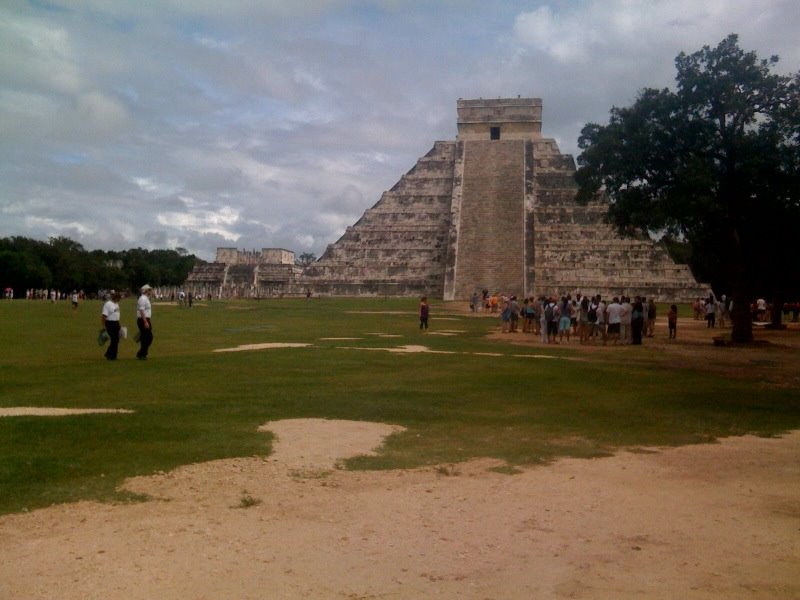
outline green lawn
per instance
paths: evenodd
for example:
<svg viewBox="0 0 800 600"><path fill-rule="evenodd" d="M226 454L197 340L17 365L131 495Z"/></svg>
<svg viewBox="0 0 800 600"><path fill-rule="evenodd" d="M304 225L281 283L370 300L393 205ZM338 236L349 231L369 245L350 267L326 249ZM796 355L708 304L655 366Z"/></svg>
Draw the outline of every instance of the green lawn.
<svg viewBox="0 0 800 600"><path fill-rule="evenodd" d="M228 457L269 454L271 437L255 430L266 421L302 416L377 421L406 426L406 431L390 438L381 456L350 460L350 468L397 468L458 461L477 456L497 457L511 464L537 464L559 456L598 457L620 447L696 443L751 432L769 436L800 426L800 405L797 390L764 387L756 381L730 381L706 372L671 370L650 359L653 348L628 348L631 365L596 352L584 363L566 360L575 354L567 348L523 348L487 339L497 320L442 313L440 304L432 306L431 331L453 330L456 336L421 335L417 329L416 299L295 299L204 303L190 310L154 303L154 342L148 362L134 360L134 341L121 341L119 361L107 362L96 342L101 302L86 301L74 312L68 302L0 301L0 336L5 342L0 361L0 407L24 406L131 409L133 414L103 414L62 417L0 417L0 514L81 499L125 500L115 489L125 478L196 462ZM268 342L308 343L309 347L216 353L212 350ZM397 353L360 349L397 347L420 344L443 353ZM135 330L133 299L122 304L123 324ZM533 354L557 356L553 359L533 358ZM497 358L479 353L501 353Z"/></svg>

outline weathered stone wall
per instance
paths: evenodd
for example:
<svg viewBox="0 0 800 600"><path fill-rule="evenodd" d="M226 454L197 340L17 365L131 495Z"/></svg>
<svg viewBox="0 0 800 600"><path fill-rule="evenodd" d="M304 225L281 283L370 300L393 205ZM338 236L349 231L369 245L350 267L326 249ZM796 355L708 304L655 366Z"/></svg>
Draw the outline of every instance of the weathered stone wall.
<svg viewBox="0 0 800 600"><path fill-rule="evenodd" d="M295 261L295 253L291 251L279 248L263 248L261 251L259 264L264 264L271 265L275 264L288 265L294 265Z"/></svg>
<svg viewBox="0 0 800 600"><path fill-rule="evenodd" d="M432 149L388 191L383 194L379 202L371 208L334 244L330 245L321 258L306 269L296 283L299 288L313 293L359 295L419 295L442 296L451 198L452 194L454 143L437 141Z"/></svg>

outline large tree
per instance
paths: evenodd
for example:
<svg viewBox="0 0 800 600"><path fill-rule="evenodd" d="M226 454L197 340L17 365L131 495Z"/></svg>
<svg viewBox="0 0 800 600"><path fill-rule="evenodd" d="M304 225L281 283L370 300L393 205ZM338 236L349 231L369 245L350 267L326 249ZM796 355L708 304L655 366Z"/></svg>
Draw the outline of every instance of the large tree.
<svg viewBox="0 0 800 600"><path fill-rule="evenodd" d="M732 34L714 48L707 46L690 55L682 53L675 59L677 91L643 89L632 107L611 109L608 125L586 124L579 139L578 200L584 202L599 197L609 201L609 218L621 232L633 235L665 234L688 242L694 255L692 262L714 267L716 292L732 294L734 305L733 342L752 342L752 325L748 308L754 295L767 295L777 304L792 294L800 296L800 281L796 248L800 233L800 73L788 77L771 72L779 57L760 60L755 53L740 50L737 36Z"/></svg>

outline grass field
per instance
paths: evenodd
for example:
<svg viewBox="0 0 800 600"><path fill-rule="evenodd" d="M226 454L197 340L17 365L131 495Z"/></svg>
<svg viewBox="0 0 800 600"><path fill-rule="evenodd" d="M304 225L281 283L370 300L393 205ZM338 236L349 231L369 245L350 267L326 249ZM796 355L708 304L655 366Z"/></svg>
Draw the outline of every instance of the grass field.
<svg viewBox="0 0 800 600"><path fill-rule="evenodd" d="M599 457L622 447L695 443L752 432L767 436L800 427L800 405L797 386L766 386L757 378L730 378L704 369L679 367L662 362L651 347L627 347L624 354L597 352L577 358L573 347L519 347L486 336L497 328L497 320L444 311L444 305L433 304L430 331L452 335L419 334L414 299L291 299L281 300L202 303L189 310L154 302L154 342L148 362L134 360L136 347L132 340L121 341L119 361L107 362L96 342L101 302L86 301L75 311L68 302L0 301L0 338L5 341L0 361L0 407L123 408L134 413L47 417L20 416L0 418L0 514L82 499L129 500L115 489L126 478L205 460L270 453L270 437L256 428L268 420L305 417L364 420L403 425L407 430L390 438L380 456L350 459L348 468L394 468L453 462L479 456L498 457L511 465L540 463L560 456ZM225 353L213 350L271 342L309 345ZM123 324L135 331L133 299L122 303ZM423 345L434 352L386 352L411 345Z"/></svg>

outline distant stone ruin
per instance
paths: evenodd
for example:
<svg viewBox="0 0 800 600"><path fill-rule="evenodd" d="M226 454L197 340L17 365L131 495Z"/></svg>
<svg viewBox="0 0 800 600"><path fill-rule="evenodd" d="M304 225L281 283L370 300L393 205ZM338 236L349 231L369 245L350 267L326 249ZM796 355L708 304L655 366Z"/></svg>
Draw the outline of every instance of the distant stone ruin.
<svg viewBox="0 0 800 600"><path fill-rule="evenodd" d="M246 251L233 248L218 248L215 262L203 265L196 265L189 275L185 287L196 296L209 297L242 298L280 296L292 292L294 283L302 272L302 268L296 265L294 252L284 249L266 248L259 251Z"/></svg>
<svg viewBox="0 0 800 600"><path fill-rule="evenodd" d="M295 265L293 252L267 248L258 253L246 253L225 247L218 250L216 263L194 268L186 287L202 286L220 296L330 295L335 296L426 296L448 300L466 300L476 291L486 290L525 297L581 292L606 296L640 294L662 301L686 301L708 294L708 285L699 285L686 265L676 264L661 245L648 238L621 238L605 219L607 208L600 200L583 207L576 203L575 163L572 156L561 154L555 140L542 137L542 100L534 98L458 100L458 133L456 141L439 141L336 242L330 245L320 259L304 268Z"/></svg>

